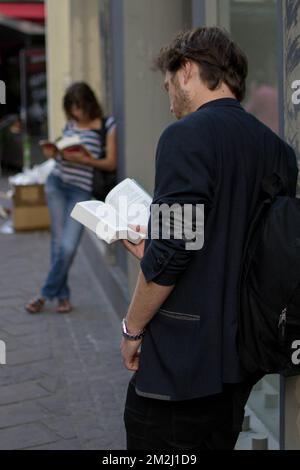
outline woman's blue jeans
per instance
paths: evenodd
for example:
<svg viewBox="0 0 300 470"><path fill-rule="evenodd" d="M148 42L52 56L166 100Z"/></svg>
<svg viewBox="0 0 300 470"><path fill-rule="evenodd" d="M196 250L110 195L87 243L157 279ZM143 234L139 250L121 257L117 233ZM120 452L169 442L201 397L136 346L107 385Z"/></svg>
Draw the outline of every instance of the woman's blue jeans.
<svg viewBox="0 0 300 470"><path fill-rule="evenodd" d="M75 186L63 182L62 178L50 173L45 185L45 192L48 204L51 223L51 266L46 280L41 290L41 295L45 298L50 300L54 298L63 299L70 299L70 289L68 285L68 274L81 239L84 227L69 216L76 203L91 199L91 193Z"/></svg>

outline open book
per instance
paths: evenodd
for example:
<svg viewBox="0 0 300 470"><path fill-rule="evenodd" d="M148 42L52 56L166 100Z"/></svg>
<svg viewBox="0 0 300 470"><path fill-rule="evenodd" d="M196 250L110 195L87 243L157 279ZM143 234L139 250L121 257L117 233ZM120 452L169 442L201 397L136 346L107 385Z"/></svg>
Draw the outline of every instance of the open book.
<svg viewBox="0 0 300 470"><path fill-rule="evenodd" d="M147 226L149 219L152 200L151 196L133 179L127 178L112 189L106 197L105 202L93 200L77 203L71 213L71 217L78 221L96 234L100 238L109 244L121 239L126 239L137 245L142 239L146 238L146 234L137 232L129 227L130 224L135 225Z"/></svg>
<svg viewBox="0 0 300 470"><path fill-rule="evenodd" d="M40 140L39 145L43 147L48 147L54 149L57 153L62 152L72 152L83 151L88 157L94 158L89 151L84 145L81 141L80 136L75 135L71 136L63 137L53 142L46 140Z"/></svg>

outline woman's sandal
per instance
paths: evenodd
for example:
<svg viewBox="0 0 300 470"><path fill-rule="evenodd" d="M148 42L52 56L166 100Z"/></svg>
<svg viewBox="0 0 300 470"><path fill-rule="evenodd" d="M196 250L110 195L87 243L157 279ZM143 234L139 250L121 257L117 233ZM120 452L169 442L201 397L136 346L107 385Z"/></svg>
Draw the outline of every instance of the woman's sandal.
<svg viewBox="0 0 300 470"><path fill-rule="evenodd" d="M62 299L58 300L58 305L56 311L59 313L67 313L71 312L73 308L69 300L67 299Z"/></svg>
<svg viewBox="0 0 300 470"><path fill-rule="evenodd" d="M45 304L45 299L44 299L40 297L36 297L25 306L26 311L31 314L34 314L42 312Z"/></svg>

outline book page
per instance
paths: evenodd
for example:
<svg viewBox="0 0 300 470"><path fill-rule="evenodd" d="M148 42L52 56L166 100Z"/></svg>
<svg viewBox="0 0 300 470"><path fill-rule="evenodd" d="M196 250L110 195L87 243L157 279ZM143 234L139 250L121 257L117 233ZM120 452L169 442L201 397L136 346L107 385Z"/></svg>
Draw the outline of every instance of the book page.
<svg viewBox="0 0 300 470"><path fill-rule="evenodd" d="M39 143L40 146L55 146L56 148L56 143L48 140L40 140Z"/></svg>
<svg viewBox="0 0 300 470"><path fill-rule="evenodd" d="M115 241L119 239L127 239L134 243L138 243L140 241L145 238L145 234L136 232L129 227L127 221L117 212L113 206L107 203L103 203L102 201L93 201L95 204L96 213L98 221L95 233L97 234L97 236L104 240L108 243Z"/></svg>
<svg viewBox="0 0 300 470"><path fill-rule="evenodd" d="M71 213L71 217L79 222L92 231L100 238L108 243L111 243L121 238L126 238L136 243L145 236L136 232L129 228L127 223L116 211L114 207L101 201L96 201L92 200L79 203L76 204Z"/></svg>
<svg viewBox="0 0 300 470"><path fill-rule="evenodd" d="M121 218L127 221L127 224L136 224L147 225L150 213L150 208L152 201L151 196L133 179L127 178L116 186L108 195L106 198L106 202L115 208L115 210L119 213Z"/></svg>
<svg viewBox="0 0 300 470"><path fill-rule="evenodd" d="M81 140L79 136L75 135L74 136L70 136L64 137L60 139L56 142L56 145L59 150L62 150L68 147L70 147L76 145L81 145Z"/></svg>
<svg viewBox="0 0 300 470"><path fill-rule="evenodd" d="M63 154L66 153L66 154L76 152L82 152L88 157L92 159L96 159L97 157L91 154L84 144L74 144L76 145L72 145L65 147L61 150Z"/></svg>
<svg viewBox="0 0 300 470"><path fill-rule="evenodd" d="M108 203L104 203L101 201L94 201L98 204L97 205L95 212L97 218L104 228L105 224L106 225L115 229L116 230L126 227L126 220L121 217L113 206Z"/></svg>
<svg viewBox="0 0 300 470"><path fill-rule="evenodd" d="M41 140L40 139L39 144L42 148L50 148L56 151L57 153L58 149L55 143L50 141L45 140Z"/></svg>

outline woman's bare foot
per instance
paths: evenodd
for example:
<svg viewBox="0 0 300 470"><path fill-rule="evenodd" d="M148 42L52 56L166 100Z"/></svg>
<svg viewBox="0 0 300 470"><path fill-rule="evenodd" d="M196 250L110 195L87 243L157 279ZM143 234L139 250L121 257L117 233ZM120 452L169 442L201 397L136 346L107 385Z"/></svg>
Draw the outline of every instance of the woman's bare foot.
<svg viewBox="0 0 300 470"><path fill-rule="evenodd" d="M36 297L27 304L25 306L26 311L31 314L34 314L42 312L45 304L45 299L41 297Z"/></svg>
<svg viewBox="0 0 300 470"><path fill-rule="evenodd" d="M56 311L59 313L67 313L71 312L73 308L69 300L67 299L59 299L58 301L58 305Z"/></svg>

